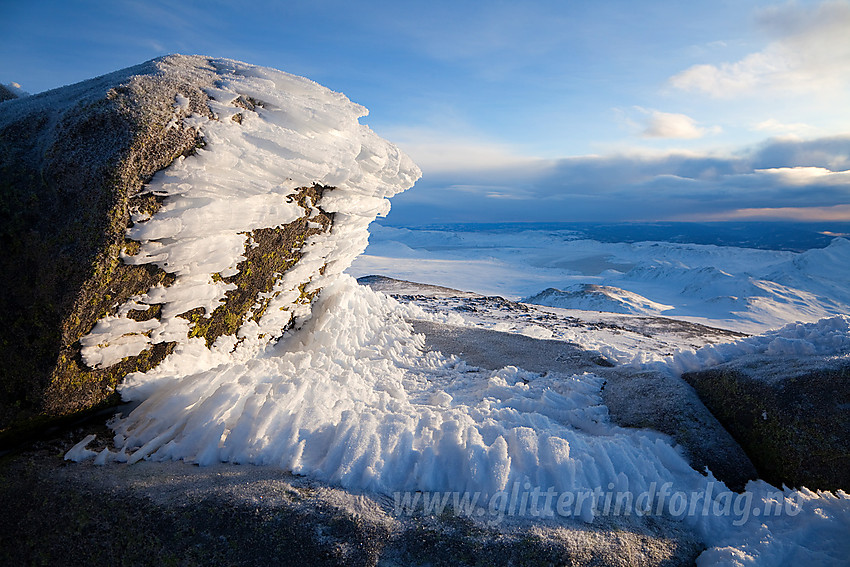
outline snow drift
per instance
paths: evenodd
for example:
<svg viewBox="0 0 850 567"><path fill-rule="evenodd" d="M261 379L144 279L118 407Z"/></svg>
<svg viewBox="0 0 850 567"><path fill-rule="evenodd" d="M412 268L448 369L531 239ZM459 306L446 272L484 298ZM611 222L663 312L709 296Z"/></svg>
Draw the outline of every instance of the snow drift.
<svg viewBox="0 0 850 567"><path fill-rule="evenodd" d="M315 206L334 215L331 231L310 237L294 275L283 275L261 318L243 324L234 338L217 340L210 349L200 338L181 338L173 353L152 371L131 374L121 388L122 397L142 403L127 416L113 420L114 446L96 453L87 449L88 437L65 456L75 460L94 458L98 463L180 459L201 465L222 462L274 465L358 491L479 491L492 496L516 486L549 488L560 493L611 490L644 494L660 485L682 493L702 495L706 507L715 502L707 488L715 480L692 469L667 437L651 431L624 429L610 423L600 394L605 380L596 375L540 375L510 366L491 372L469 367L463 361L423 350L423 338L415 334L396 301L360 285L342 273L366 246L368 222L387 210L387 197L415 181L418 171L404 155L357 122L364 109L306 79L230 61L213 60L221 79L210 93L215 119L192 117L207 143L202 152L179 161L154 179L148 189L166 198L161 213L140 222L132 234L143 243L135 261L152 263L177 274L174 287L153 289L134 302L160 304L164 315L155 329L129 329L108 318L87 341L87 358L107 363L111 355L102 344L125 340L134 349L160 335L180 336L186 328L169 316L194 307L209 308L226 290L214 275L236 271L251 229L288 222L293 213L283 198L308 183L332 186ZM728 547L743 560L771 562L771 537L783 538L781 554L829 554L828 541L809 550L792 530L800 518L779 517L741 526L728 515L686 516L675 513L718 552L705 562L718 561ZM761 483L750 486L755 502L794 500L815 529L820 523L838 532L846 528L850 499L774 489ZM280 303L301 293L318 292L311 308L287 314ZM229 103L239 99L262 101L255 113L231 120L239 111ZM573 515L592 522L597 501L590 498ZM836 513L836 523L823 518Z"/></svg>
<svg viewBox="0 0 850 567"><path fill-rule="evenodd" d="M212 349L217 352L252 351L279 337L284 329L310 313L310 297L335 279L368 244L367 224L389 209L387 198L412 185L421 173L409 158L357 121L368 112L345 97L303 78L234 61L184 57L178 64L186 66L212 65L216 74L215 87L207 89L212 118L195 114L183 120L199 130L204 145L189 159L182 157L152 179L145 191L164 199L162 208L151 217L136 213L127 237L141 243L138 253L123 258L126 263L137 265L152 264L177 277L170 286L157 285L119 307L117 315L103 318L82 341L82 358L90 367L107 366L159 342L176 341L179 349L196 348L201 339L194 332L204 321L189 321L183 314L200 308L207 319L236 285L226 280L251 266L242 266L258 229L284 227L305 216L308 229L317 229L294 249L279 251L292 257L286 271L278 274L272 288L260 295L234 335L217 337ZM160 305L160 317L140 322L131 318L129 311ZM321 195L295 200L304 187L321 187ZM332 218L329 231L327 220L317 218L323 213ZM178 97L176 106L186 103Z"/></svg>

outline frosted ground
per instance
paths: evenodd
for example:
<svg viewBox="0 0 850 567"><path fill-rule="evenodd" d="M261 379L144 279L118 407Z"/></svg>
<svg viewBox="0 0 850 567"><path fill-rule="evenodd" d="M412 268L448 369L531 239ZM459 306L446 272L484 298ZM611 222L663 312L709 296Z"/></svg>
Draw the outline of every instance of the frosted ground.
<svg viewBox="0 0 850 567"><path fill-rule="evenodd" d="M102 320L83 342L86 362L103 367L163 340L181 340L174 353L152 372L128 375L120 394L139 405L128 415L110 421L115 436L110 447L92 452L86 437L66 457L120 468L141 461L182 461L204 465L236 463L278 467L337 487L385 498L400 493L480 493L487 504L470 514L488 521L494 496L529 487L562 494L607 492L653 494L656 489L694 497L683 510L663 505L658 514L678 522L706 545L700 565L841 564L849 554L850 498L846 495L776 488L759 481L747 485L747 518L727 512L732 494L708 472L694 470L669 437L653 431L623 428L612 423L602 397L604 368L570 374L533 372L511 365L488 370L428 349L410 321L489 326L533 337L570 340L622 364L648 365L672 374L751 353L816 352L845 358L850 352L845 275L825 266L846 266L847 242L840 239L828 249L800 254L714 247L574 242L539 234L519 234L509 243L456 246L466 235L425 235L379 228L371 250L355 262L351 274L377 273L517 299L554 286L567 294L552 294L549 319L500 318L498 308L465 315L438 309L438 301L406 304L359 284L344 271L366 246L366 227L377 215L387 213L389 197L410 186L420 173L408 158L357 121L366 111L340 95L296 76L224 60L214 61L222 79L212 109L223 116L237 96L248 96L266 103L239 125L230 120L194 119L208 141L205 148L157 175L149 189L165 197L164 209L151 219L139 218L130 235L143 243L138 259L178 275L172 288L152 289L114 317ZM293 314L270 308L258 323L245 324L237 340L219 341L208 350L201 339L186 338L185 323L170 316L198 306L210 310L227 290L212 275L236 271L251 227L291 220L292 211L278 203L299 186L314 182L337 186L318 206L336 214L333 232L308 241L300 274L283 277L276 292L283 305L305 273L316 273L307 289L322 289L312 308L296 311L294 328L282 334L279 329ZM718 329L699 340L685 333L659 333L644 352L638 336L661 314L764 335L745 339ZM520 513L512 524L595 522L601 502L585 498L566 514L546 519ZM146 305L162 305L163 317L157 328L136 328L120 313ZM558 310L564 308L598 309L600 300L619 307L620 315ZM443 249L421 247L422 238L450 239ZM569 285L604 284L602 296L587 288L569 289ZM630 332L619 333L605 322L617 317ZM640 503L626 505L638 523ZM205 237L209 226L222 227L212 238ZM778 506L784 513L755 516ZM686 513L691 507L720 513ZM797 319L810 324L781 326Z"/></svg>
<svg viewBox="0 0 850 567"><path fill-rule="evenodd" d="M537 304L574 309L672 317L745 332L759 332L795 321L812 322L824 317L850 313L850 239L836 237L828 246L802 252L656 241L626 243L593 241L577 230L521 228L490 230L459 226L433 229L384 227L378 222L371 225L370 247L356 259L349 273L357 277L376 274L423 283L434 284L517 300L524 297Z"/></svg>

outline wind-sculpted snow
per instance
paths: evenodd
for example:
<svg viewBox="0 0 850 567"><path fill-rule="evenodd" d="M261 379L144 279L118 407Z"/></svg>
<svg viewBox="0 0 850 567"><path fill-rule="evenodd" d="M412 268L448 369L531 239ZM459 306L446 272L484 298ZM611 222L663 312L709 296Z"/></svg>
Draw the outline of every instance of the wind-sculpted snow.
<svg viewBox="0 0 850 567"><path fill-rule="evenodd" d="M211 60L219 81L208 92L213 119L195 114L185 120L203 135L204 145L188 158L182 157L154 177L145 190L164 199L163 207L151 218L137 213L126 236L141 243L139 253L122 257L127 264L152 264L177 277L172 285L154 287L119 307L118 314L102 319L89 334L81 339L83 360L90 367L109 366L156 343L174 341L185 345L200 338L190 339L190 322L179 315L201 307L207 318L236 285L221 280L238 273L252 230L283 226L306 214L293 198L299 187L327 186L320 203L308 203L311 217L321 210L335 215L331 233L313 235L299 252L304 256L280 278L259 321L245 321L238 333L240 349L255 349L279 335L293 316L302 317L309 311L309 304L292 314L292 306L302 294L314 291L338 275L367 245L369 222L389 209L388 197L411 186L421 173L408 157L357 121L368 112L361 106L307 79L230 60ZM146 309L154 305L161 306L160 318L140 322L129 318L130 309ZM234 348L236 337L223 338L217 348L226 353ZM205 58L182 58L187 68L208 63ZM176 107L186 103L177 96Z"/></svg>
<svg viewBox="0 0 850 567"><path fill-rule="evenodd" d="M474 490L493 494L517 481L555 487L558 491L587 490L613 483L625 490L646 490L650 484L678 476L685 487L694 488L704 481L661 436L647 432L636 433L609 425L600 397L601 380L593 375L545 377L511 367L493 372L476 372L458 360L422 352L422 340L399 315L394 301L345 280L323 290L314 315L304 326L255 359L221 366L185 377L135 376L121 390L129 400L153 391L131 415L112 424L118 435L117 443L131 462L143 458L158 460L181 459L205 465L221 461L274 465L353 488L390 492L394 490Z"/></svg>
<svg viewBox="0 0 850 567"><path fill-rule="evenodd" d="M846 316L838 316L807 324L797 323L789 324L777 330L731 342L705 346L695 351L682 351L669 359L670 368L679 374L690 371L699 370L751 355L761 354L775 357L792 356L850 357L850 319Z"/></svg>
<svg viewBox="0 0 850 567"><path fill-rule="evenodd" d="M67 456L76 459L96 457L96 462L181 459L203 465L222 461L272 465L350 488L389 493L396 491L479 491L489 496L515 486L552 488L557 493L603 490L641 494L666 484L671 491L710 499L706 509L729 508L732 496L720 483L693 470L665 436L648 431L619 428L610 424L600 394L603 380L592 374L569 376L536 374L511 367L483 373L456 359L422 351L422 337L414 334L395 301L342 277L322 291L310 320L256 357L228 362L187 376L169 372L166 366L129 379L122 392L126 399L144 400L129 416L113 422L116 449L93 454L82 443ZM850 500L846 496L779 490L761 482L748 485L747 499L757 508L774 501L795 513L745 522L734 515L684 515L683 520L711 546L700 564L723 564L731 552L742 564L769 565L778 556L834 557L835 539L814 545L795 530L798 525L832 537L850 525ZM590 498L574 514L592 522L597 503ZM843 330L837 321L814 333ZM805 330L798 333L800 340L813 335Z"/></svg>
<svg viewBox="0 0 850 567"><path fill-rule="evenodd" d="M236 338L218 340L211 349L199 338L180 339L173 353L150 372L129 374L120 389L123 398L140 402L130 414L113 420L114 446L94 454L86 438L65 456L75 460L94 458L96 463L181 460L202 465L224 462L274 466L357 491L367 490L390 495L398 491L480 492L490 497L518 486L564 494L606 492L648 494L658 488L693 497L692 509L727 507L733 495L720 482L693 469L666 436L648 430L624 429L611 424L601 397L604 380L596 374L537 374L510 366L488 372L469 366L460 359L424 350L424 341L404 318L407 312L394 299L359 285L343 272L366 246L368 224L389 207L386 198L412 184L419 172L409 159L357 122L364 109L305 79L229 61L213 61L222 79L211 95L218 120L195 118L207 145L152 180L149 190L165 197L163 208L151 219L138 218L130 236L141 241L140 253L127 261L152 263L177 277L171 286L153 288L100 324L86 341L84 355L91 364L104 364L166 337L185 336L186 327L175 315L193 308L210 309L227 290L218 277L235 271L252 229L286 224L298 213L285 199L294 189L315 183L334 187L315 206L334 215L332 231L311 237L297 266L281 277L275 296L258 322L244 323ZM776 553L803 561L836 552L834 535L850 526L850 499L752 484L750 496L759 506L770 500L800 506L796 519L786 515L739 523L734 515L663 512L681 520L710 546L702 564L723 564L729 551L741 563L770 564ZM136 305L162 304L161 321L139 325L123 316ZM284 309L298 293L318 291L318 296L294 318ZM593 522L598 497L582 501L571 515ZM813 544L792 530L797 524L830 536ZM625 505L631 514L643 509L634 499ZM123 351L109 352L105 344L124 344Z"/></svg>

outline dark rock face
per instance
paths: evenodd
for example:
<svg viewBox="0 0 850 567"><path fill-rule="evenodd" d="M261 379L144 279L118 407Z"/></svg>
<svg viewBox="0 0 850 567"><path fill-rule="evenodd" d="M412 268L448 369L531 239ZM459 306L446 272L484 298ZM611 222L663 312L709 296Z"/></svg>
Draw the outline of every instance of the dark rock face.
<svg viewBox="0 0 850 567"><path fill-rule="evenodd" d="M683 374L683 378L693 386L702 400L745 450L763 478L772 484L830 490L850 488L850 363L819 357L798 358L754 356L743 362L730 362L707 370Z"/></svg>
<svg viewBox="0 0 850 567"><path fill-rule="evenodd" d="M105 315L113 314L117 306L154 285L170 286L175 277L152 264L129 265L121 261L121 254L133 255L139 244L126 238L132 211L153 214L161 207L162 198L142 192L143 186L158 171L204 144L200 133L181 119L194 114L213 118L205 90L215 85L215 66L186 65L183 56L169 56L122 71L41 94L4 102L0 107L0 237L5 251L0 256L0 279L5 287L0 297L0 357L4 367L0 383L0 431L91 408L115 399L114 388L127 373L152 369L173 350L175 343L161 343L106 368L92 369L82 363L79 340ZM323 213L307 221L306 217L286 226L254 231L254 243L242 264L255 267L249 278L242 272L230 278L238 289L228 292L225 303L190 332L212 343L219 335L233 333L260 292L270 290L274 273L280 274L298 261L298 254L281 257L276 251L298 248L307 236L328 230L333 218ZM295 199L317 201L324 187L304 187ZM159 316L154 307L146 312L132 312L130 316L139 320ZM197 319L197 314L189 312L184 318ZM175 97L185 102L176 106Z"/></svg>
<svg viewBox="0 0 850 567"><path fill-rule="evenodd" d="M140 462L130 466L65 465L60 456L83 432L79 431L54 439L46 439L22 452L0 459L0 496L5 513L0 516L0 565L220 565L365 566L388 565L423 566L535 566L546 565L617 567L672 567L693 565L704 547L682 522L658 516L639 521L634 517L599 518L592 524L577 521L554 526L489 526L449 512L439 515L395 512L392 499L368 494L355 494L268 466L219 465L200 467L180 462ZM87 430L109 437L104 425L89 425Z"/></svg>
<svg viewBox="0 0 850 567"><path fill-rule="evenodd" d="M695 470L702 471L707 467L717 479L722 480L732 491L743 491L748 481L758 478L756 469L744 450L705 406L689 386L677 378L664 373L648 371L639 372L626 368L606 374L607 384L603 394L612 419L621 426L653 429L669 435L684 448L691 465Z"/></svg>

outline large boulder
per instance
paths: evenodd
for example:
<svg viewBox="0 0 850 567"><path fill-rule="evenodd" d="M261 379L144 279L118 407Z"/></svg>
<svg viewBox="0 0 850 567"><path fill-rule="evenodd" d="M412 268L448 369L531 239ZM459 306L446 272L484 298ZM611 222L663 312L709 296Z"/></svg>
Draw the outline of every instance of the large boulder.
<svg viewBox="0 0 850 567"><path fill-rule="evenodd" d="M654 516L649 523L632 516L602 518L589 525L579 520L561 523L487 523L447 510L442 514L428 514L421 510L399 513L393 499L372 493L352 492L270 466L215 465L200 467L180 462L141 462L129 467L83 464L67 467L58 455L69 446L63 439L50 439L42 446L0 461L0 498L5 512L0 516L0 564L84 566L96 565L311 566L411 566L454 567L459 565L528 567L546 565L614 567L638 566L651 567L692 566L704 547L683 521Z"/></svg>
<svg viewBox="0 0 850 567"><path fill-rule="evenodd" d="M850 362L847 357L821 356L778 356L767 354L756 354L702 370L683 374L683 378L692 385L704 403L740 444L758 469L761 477L775 485L829 490L850 489Z"/></svg>
<svg viewBox="0 0 850 567"><path fill-rule="evenodd" d="M412 185L420 172L406 156L358 122L366 109L306 79L229 60L172 55L81 83L0 103L0 234L4 248L0 263L4 292L0 297L0 355L5 363L0 385L0 431L13 430L116 401L115 388L128 373L151 370L177 351L197 367L214 363L216 355L240 349L255 352L309 315L311 300L329 279L337 276L366 245L368 222L389 209L386 198Z"/></svg>

